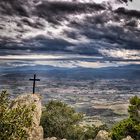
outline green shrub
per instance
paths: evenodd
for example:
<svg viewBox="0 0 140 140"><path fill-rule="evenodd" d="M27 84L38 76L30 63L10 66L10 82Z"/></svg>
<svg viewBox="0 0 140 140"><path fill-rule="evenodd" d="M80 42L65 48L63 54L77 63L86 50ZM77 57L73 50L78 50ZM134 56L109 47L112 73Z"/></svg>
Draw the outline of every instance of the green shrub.
<svg viewBox="0 0 140 140"><path fill-rule="evenodd" d="M112 129L111 134L112 140L121 140L123 138L127 137L128 135L132 137L132 138L136 140L140 140L140 116L139 112L140 108L140 98L139 98L136 96L130 99L130 104L128 109L129 117L128 119L123 120L115 125Z"/></svg>
<svg viewBox="0 0 140 140"><path fill-rule="evenodd" d="M100 129L105 129L105 127L104 125L100 127L90 126L83 126L79 125L79 122L83 120L83 115L80 113L76 113L75 110L64 103L57 101L50 101L45 107L41 120L41 125L43 126L44 132L44 136L47 137L54 137L54 136L58 138L65 138L69 140L84 140L96 138L95 137Z"/></svg>
<svg viewBox="0 0 140 140"><path fill-rule="evenodd" d="M13 140L18 139L23 140L27 139L28 136L25 129L30 127L32 123L32 115L28 115L32 113L30 113L33 109L33 107L19 106L17 108L13 108L13 109L9 107L10 103L10 101L8 95L6 91L2 91L0 94L0 139L3 140Z"/></svg>
<svg viewBox="0 0 140 140"><path fill-rule="evenodd" d="M44 136L46 137L50 137L54 136L59 138L63 138L68 134L68 130L72 127L71 126L79 122L83 117L83 115L79 113L76 113L72 107L69 107L65 104L61 102L57 101L50 101L45 107L45 111L43 113L41 120L41 125L43 126L44 132Z"/></svg>
<svg viewBox="0 0 140 140"><path fill-rule="evenodd" d="M100 130L107 130L107 126L105 125L99 126L101 127L96 127L95 125L89 126L90 125L82 126L76 125L72 127L70 131L69 129L69 133L67 137L68 140L84 140L95 139L96 136Z"/></svg>
<svg viewBox="0 0 140 140"><path fill-rule="evenodd" d="M118 123L113 127L112 132L112 139L115 140L121 140L129 135L130 136L136 140L140 140L140 124L138 124L131 119L129 118L127 119L122 121Z"/></svg>
<svg viewBox="0 0 140 140"><path fill-rule="evenodd" d="M138 123L140 123L140 112L139 114L140 110L140 98L139 98L136 96L134 96L134 97L130 99L130 105L128 109L128 111L130 118L134 121Z"/></svg>

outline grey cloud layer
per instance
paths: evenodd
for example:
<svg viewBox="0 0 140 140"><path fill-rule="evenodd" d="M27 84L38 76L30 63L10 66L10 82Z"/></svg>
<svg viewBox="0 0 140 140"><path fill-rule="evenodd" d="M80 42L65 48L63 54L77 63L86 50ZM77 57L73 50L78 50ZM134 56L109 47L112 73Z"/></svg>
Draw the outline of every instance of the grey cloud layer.
<svg viewBox="0 0 140 140"><path fill-rule="evenodd" d="M70 53L99 56L109 57L113 57L113 53L109 55L109 51L113 52L114 51L119 52L124 51L124 59L125 56L138 59L140 56L137 54L140 50L140 12L133 10L128 10L123 8L119 8L116 10L112 10L112 8L107 5L103 4L89 3L67 2L59 2L37 1L35 2L26 0L26 1L15 0L13 1L8 0L0 2L0 9L1 17L4 21L5 25L0 22L0 31L1 33L9 29L10 24L8 22L8 18L17 17L12 19L12 23L15 25L11 27L12 32L15 34L15 38L0 34L1 37L0 42L0 46L1 54L15 54L22 53L20 54L43 52L41 53L53 52L57 52ZM31 32L37 36L29 36L29 38L26 38L23 36L29 32ZM43 31L47 30L44 34L40 33L36 34L38 30ZM102 50L108 50L107 53L102 52ZM16 43L18 39L20 42ZM7 24L7 27L4 26ZM133 52L131 55L131 51ZM52 28L52 30L49 29Z"/></svg>

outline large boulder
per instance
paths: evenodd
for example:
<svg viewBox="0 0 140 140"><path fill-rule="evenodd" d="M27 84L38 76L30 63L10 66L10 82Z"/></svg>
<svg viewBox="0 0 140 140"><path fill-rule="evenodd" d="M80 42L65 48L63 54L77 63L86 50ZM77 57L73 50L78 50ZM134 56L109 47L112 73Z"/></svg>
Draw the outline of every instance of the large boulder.
<svg viewBox="0 0 140 140"><path fill-rule="evenodd" d="M131 138L131 136L128 136L125 138L121 140L135 140Z"/></svg>
<svg viewBox="0 0 140 140"><path fill-rule="evenodd" d="M44 140L59 140L56 137L46 138ZM62 139L62 140L66 140L66 139ZM59 139L60 140L60 139Z"/></svg>
<svg viewBox="0 0 140 140"><path fill-rule="evenodd" d="M97 135L95 139L93 140L111 140L110 136L109 138L109 133L108 132L104 130L100 130Z"/></svg>
<svg viewBox="0 0 140 140"><path fill-rule="evenodd" d="M28 136L29 134L28 140L43 140L43 129L41 125L40 127L40 122L42 111L42 107L40 97L36 94L25 94L27 95L22 95L18 96L15 100L14 99L10 106L11 108L15 108L20 105L21 106L25 106L25 104L28 108L29 107L33 105L34 106L34 110L31 112L33 117L32 120L32 125L30 129L27 129Z"/></svg>
<svg viewBox="0 0 140 140"><path fill-rule="evenodd" d="M44 139L45 140L57 140L57 138L56 137L53 137Z"/></svg>

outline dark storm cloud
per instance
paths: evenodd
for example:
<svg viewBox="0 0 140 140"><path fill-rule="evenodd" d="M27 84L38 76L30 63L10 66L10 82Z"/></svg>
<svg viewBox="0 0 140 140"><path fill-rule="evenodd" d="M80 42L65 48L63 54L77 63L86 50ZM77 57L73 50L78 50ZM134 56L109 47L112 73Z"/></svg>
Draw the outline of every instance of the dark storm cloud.
<svg viewBox="0 0 140 140"><path fill-rule="evenodd" d="M32 39L26 40L24 40L26 46L27 43L27 45L30 44L30 46L33 50L40 51L65 51L65 48L68 46L72 46L73 44L66 41L67 40L59 39L49 39L43 36L37 36L37 37Z"/></svg>
<svg viewBox="0 0 140 140"><path fill-rule="evenodd" d="M89 12L93 12L98 11L105 10L105 7L102 5L94 3L76 3L72 2L74 3L66 2L51 2L43 1L42 4L39 5L35 8L37 8L36 12L33 13L36 14L40 16L41 17L45 18L50 22L57 23L57 21L60 21L64 19L62 18L66 18L69 14L79 14Z"/></svg>
<svg viewBox="0 0 140 140"><path fill-rule="evenodd" d="M129 10L124 8L120 8L113 10L109 8L103 4L87 3L69 2L57 2L41 1L40 5L31 1L13 0L0 0L0 13L7 15L14 16L12 15L20 16L20 20L15 19L13 22L17 24L15 28L17 34L19 31L21 36L28 32L29 28L25 29L24 30L24 26L27 26L31 28L38 29L46 30L46 23L48 28L50 27L54 27L53 30L61 28L63 30L60 35L52 36L51 35L53 31L46 31L46 34L39 36L38 35L27 39L21 39L20 43L13 42L9 39L5 39L1 37L0 45L1 55L3 51L6 54L15 54L20 52L22 54L40 52L58 52L79 54L94 55L102 56L99 49L108 49L106 50L115 49L120 49L133 50L140 51L140 33L139 24L140 12L135 10ZM88 40L86 43L80 38L82 36ZM77 19L76 15L80 16L84 15L82 19ZM67 25L63 25L65 20L69 23ZM73 43L72 40L76 40L80 42L77 43ZM32 19L37 16L36 20ZM63 26L67 27L63 29ZM5 26L4 28L0 30L4 30ZM68 30L68 26L70 29ZM62 34L62 38L60 37Z"/></svg>
<svg viewBox="0 0 140 140"><path fill-rule="evenodd" d="M122 24L121 21L121 15L112 15L114 14L107 11L101 13L99 14L91 16L93 17L88 17L81 23L79 24L78 22L77 24L72 22L70 26L74 26L77 30L78 28L81 35L82 34L86 36L88 38L92 40L96 40L96 43L91 47L93 47L97 46L97 42L105 42L101 44L101 47L106 47L106 43L108 44L107 48L114 47L113 44L117 44L114 46L117 48L132 49L136 50L140 50L140 30L138 29L137 28L138 20L136 19L131 20L130 18L128 21L128 18L123 18L124 22ZM112 24L106 23L109 21L115 24ZM121 25L118 25L119 24Z"/></svg>
<svg viewBox="0 0 140 140"><path fill-rule="evenodd" d="M83 12L82 13L93 11L105 10L105 7L102 5L94 3L76 3L72 2L74 3L66 2L51 2L43 1L43 3L37 6L37 8L41 15L42 14L44 13L48 14L46 13L57 14L63 14L67 13L67 14Z"/></svg>
<svg viewBox="0 0 140 140"><path fill-rule="evenodd" d="M11 40L7 41L0 41L0 54L6 55L15 54L21 53L22 54L35 53L39 52L43 52L43 53L51 51L58 52L70 52L67 48L68 46L72 46L73 44L66 41L62 39L50 39L46 38L43 36L37 36L36 38L23 40L23 41L19 43L10 41Z"/></svg>
<svg viewBox="0 0 140 140"><path fill-rule="evenodd" d="M88 53L94 55L95 50L98 52L95 54L100 54L101 56L100 51L101 49L105 49L108 50L108 55L110 51L115 50L117 49L116 54L118 50L118 54L119 53L123 50L122 49L131 54L131 50L135 52L137 52L137 54L132 54L133 57L138 56L139 58L138 51L140 51L140 30L138 27L138 19L135 17L132 19L126 16L107 11L104 11L104 12L96 14L92 16L86 18L83 22L79 24L78 22L71 22L71 26L73 26L77 29L79 29L80 34L82 34L86 36L87 38L91 40L90 45L88 43L88 49L86 50L90 52ZM114 54L113 52L114 56L110 56L115 58L115 52ZM124 54L125 56L125 51ZM94 53L93 51L94 49Z"/></svg>
<svg viewBox="0 0 140 140"><path fill-rule="evenodd" d="M16 15L27 16L27 17L29 16L28 9L30 6L28 0L23 0L25 1L19 0L1 0L0 3L0 12L1 14L10 15Z"/></svg>
<svg viewBox="0 0 140 140"><path fill-rule="evenodd" d="M63 16L65 14L69 14L83 12L81 13L87 12L103 10L105 10L105 7L102 5L94 3L82 3L72 2L74 3L66 2L60 2L40 0L41 4L36 5L36 2L31 0L32 1L27 0L21 1L23 0L1 0L0 3L0 11L2 14L9 15L16 15L27 16L27 17L31 15L37 15L42 17L46 17L54 15L59 15Z"/></svg>
<svg viewBox="0 0 140 140"><path fill-rule="evenodd" d="M116 13L120 15L121 16L127 16L127 18L132 18L137 17L135 18L140 18L140 11L134 10L129 10L125 8L122 7L117 9L116 8L115 13Z"/></svg>

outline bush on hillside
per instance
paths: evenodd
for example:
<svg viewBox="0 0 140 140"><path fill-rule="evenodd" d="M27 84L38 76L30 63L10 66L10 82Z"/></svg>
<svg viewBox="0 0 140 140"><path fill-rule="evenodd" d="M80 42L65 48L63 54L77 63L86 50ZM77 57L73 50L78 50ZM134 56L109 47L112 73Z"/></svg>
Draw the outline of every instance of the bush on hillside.
<svg viewBox="0 0 140 140"><path fill-rule="evenodd" d="M69 131L67 138L69 140L84 140L95 139L96 136L100 130L108 130L107 126L106 125L102 125L98 127L97 127L94 125L90 126L88 125L82 126L78 125L74 125Z"/></svg>
<svg viewBox="0 0 140 140"><path fill-rule="evenodd" d="M98 127L92 126L85 126L79 125L79 122L83 120L83 115L80 113L76 113L74 109L66 104L58 101L50 101L45 107L41 120L41 125L43 126L44 132L44 136L47 137L52 137L54 136L61 139L61 138L65 138L69 140L82 140L93 139L101 129L105 129L105 126Z"/></svg>
<svg viewBox="0 0 140 140"><path fill-rule="evenodd" d="M123 120L115 125L112 129L111 136L112 136L112 140L121 140L129 135L130 136L135 140L140 140L140 98L139 98L136 96L130 99L130 105L128 109L129 117L128 119Z"/></svg>
<svg viewBox="0 0 140 140"><path fill-rule="evenodd" d="M15 108L10 108L10 101L9 96L6 91L2 91L0 94L0 139L3 140L13 140L18 139L23 140L27 139L28 136L26 132L26 128L29 128L31 126L32 122L32 116L30 112L33 110L33 107L29 107L31 108L24 106L18 106Z"/></svg>
<svg viewBox="0 0 140 140"><path fill-rule="evenodd" d="M50 101L45 107L45 111L43 113L41 121L41 125L43 126L44 132L45 137L50 137L54 136L60 138L64 138L68 133L69 128L73 125L74 125L80 121L83 117L83 115L79 113L76 113L73 108L68 106L64 103L57 101Z"/></svg>

